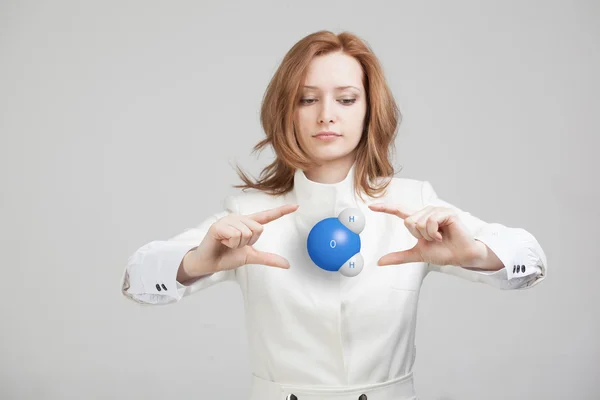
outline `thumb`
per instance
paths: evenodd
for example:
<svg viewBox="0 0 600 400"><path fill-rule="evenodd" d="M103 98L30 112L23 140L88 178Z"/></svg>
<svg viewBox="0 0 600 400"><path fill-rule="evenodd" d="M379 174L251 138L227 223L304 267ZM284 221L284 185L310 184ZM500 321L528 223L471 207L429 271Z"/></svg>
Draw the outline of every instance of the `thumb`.
<svg viewBox="0 0 600 400"><path fill-rule="evenodd" d="M418 262L422 261L422 258L416 246L412 248L407 250L389 253L380 258L378 262L378 266L394 265L407 263Z"/></svg>
<svg viewBox="0 0 600 400"><path fill-rule="evenodd" d="M281 256L273 253L259 251L251 246L247 246L248 252L246 259L246 264L257 264L286 269L290 267L288 260Z"/></svg>

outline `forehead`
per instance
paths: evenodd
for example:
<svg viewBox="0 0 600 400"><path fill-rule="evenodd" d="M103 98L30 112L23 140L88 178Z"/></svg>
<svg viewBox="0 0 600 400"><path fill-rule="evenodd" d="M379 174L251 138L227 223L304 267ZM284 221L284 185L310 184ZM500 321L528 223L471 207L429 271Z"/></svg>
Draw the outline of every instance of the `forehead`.
<svg viewBox="0 0 600 400"><path fill-rule="evenodd" d="M345 86L350 85L362 88L362 84L363 72L360 64L354 57L338 52L328 54L315 57L309 64L305 78L304 85L311 86L315 86L325 90L332 89L339 86Z"/></svg>

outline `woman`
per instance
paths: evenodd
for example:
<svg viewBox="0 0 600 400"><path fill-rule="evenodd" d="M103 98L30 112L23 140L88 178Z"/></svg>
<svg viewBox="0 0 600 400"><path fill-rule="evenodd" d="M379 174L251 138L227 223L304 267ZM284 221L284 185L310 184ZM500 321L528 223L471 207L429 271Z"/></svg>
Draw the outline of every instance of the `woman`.
<svg viewBox="0 0 600 400"><path fill-rule="evenodd" d="M362 40L349 33L335 34L321 30L302 39L288 53L266 90L260 118L267 136L254 149L272 145L277 157L255 183L240 171L243 191L226 199L224 210L207 218L200 225L166 241L154 241L139 248L130 258L122 279L123 295L142 304L170 304L219 282L232 281L239 284L245 303L253 375L251 400L316 399L358 400L415 399L412 372L415 354L414 338L419 290L424 278L432 270L505 289L526 289L540 283L546 276L546 256L535 238L523 229L485 222L438 198L429 182L395 177L389 158L400 116L376 57ZM363 270L352 277L318 268L309 256L306 245L310 229L323 218L335 217L348 208L359 208L366 222L360 234Z"/></svg>

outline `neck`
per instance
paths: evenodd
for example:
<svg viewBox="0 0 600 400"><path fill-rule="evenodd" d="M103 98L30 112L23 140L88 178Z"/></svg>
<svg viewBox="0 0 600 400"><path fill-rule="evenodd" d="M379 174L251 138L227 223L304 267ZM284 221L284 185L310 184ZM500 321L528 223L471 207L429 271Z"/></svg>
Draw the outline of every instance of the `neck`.
<svg viewBox="0 0 600 400"><path fill-rule="evenodd" d="M305 171L305 175L310 181L325 184L334 184L343 181L346 177L355 160L354 155L353 154L346 157L324 162Z"/></svg>
<svg viewBox="0 0 600 400"><path fill-rule="evenodd" d="M349 158L325 162L321 161L319 165L312 165L309 170L296 169L294 173L294 187L291 202L299 204L300 208L294 213L298 229L307 234L316 223L323 219L338 216L344 209L358 207L354 183L353 158Z"/></svg>

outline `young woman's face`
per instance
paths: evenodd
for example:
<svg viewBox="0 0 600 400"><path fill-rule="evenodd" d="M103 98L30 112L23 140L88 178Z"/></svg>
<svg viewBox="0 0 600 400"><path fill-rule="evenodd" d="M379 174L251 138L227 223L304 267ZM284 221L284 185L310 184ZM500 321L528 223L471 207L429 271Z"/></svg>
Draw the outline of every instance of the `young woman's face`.
<svg viewBox="0 0 600 400"><path fill-rule="evenodd" d="M309 65L306 78L300 90L301 97L294 114L294 121L297 139L302 149L315 161L322 163L353 156L353 152L359 142L362 135L367 106L367 101L362 82L362 68L357 60L340 52L336 52L314 58ZM325 131L334 134L324 136Z"/></svg>

